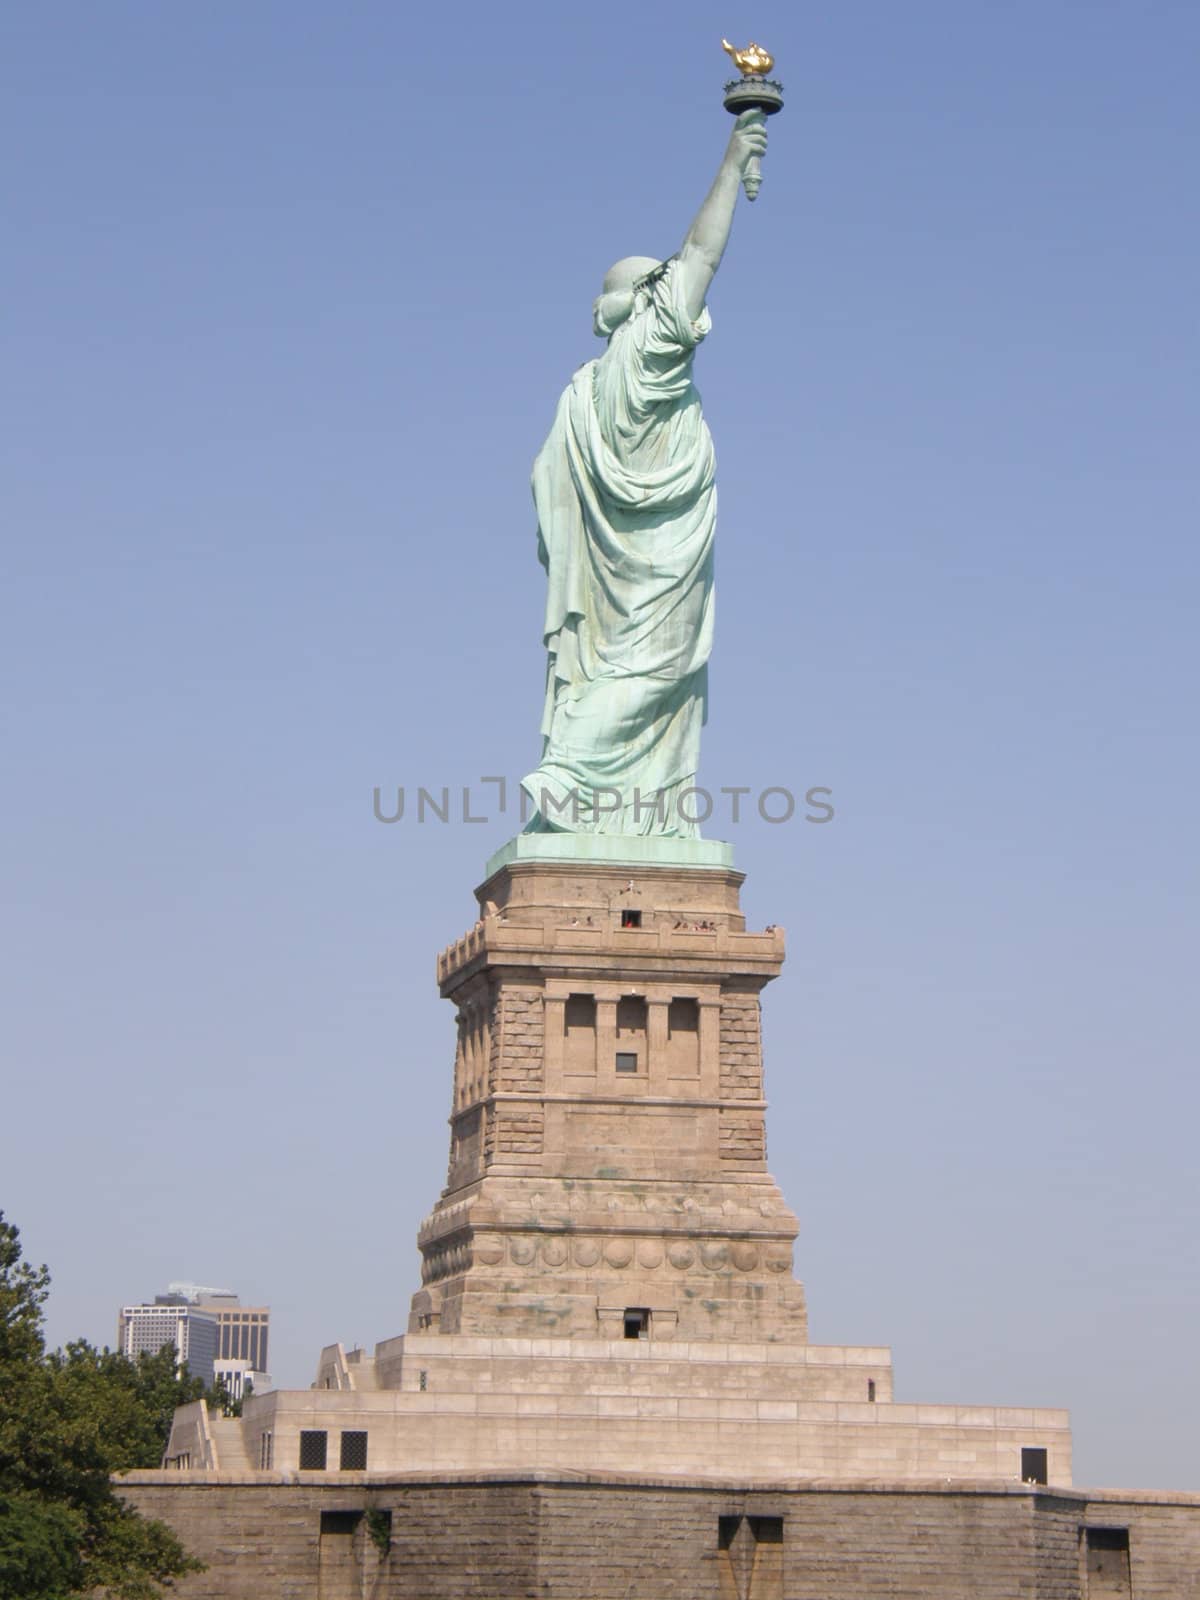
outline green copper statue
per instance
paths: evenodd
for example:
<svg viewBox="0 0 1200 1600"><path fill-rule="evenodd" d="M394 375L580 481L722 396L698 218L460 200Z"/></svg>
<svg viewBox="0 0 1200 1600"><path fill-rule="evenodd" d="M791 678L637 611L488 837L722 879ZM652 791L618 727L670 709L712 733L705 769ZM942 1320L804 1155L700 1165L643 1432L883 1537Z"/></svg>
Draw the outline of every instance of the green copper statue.
<svg viewBox="0 0 1200 1600"><path fill-rule="evenodd" d="M536 810L527 831L696 836L685 793L695 783L713 629L713 543L716 515L713 445L692 380L693 352L712 326L705 299L729 238L740 182L767 147L764 111L752 108L739 114L714 183L676 255L667 260L627 257L609 269L594 308L594 333L608 341L604 354L582 366L560 399L552 430L534 465L532 482L538 521L538 554L549 581L544 636L548 661L541 764L521 783Z"/></svg>

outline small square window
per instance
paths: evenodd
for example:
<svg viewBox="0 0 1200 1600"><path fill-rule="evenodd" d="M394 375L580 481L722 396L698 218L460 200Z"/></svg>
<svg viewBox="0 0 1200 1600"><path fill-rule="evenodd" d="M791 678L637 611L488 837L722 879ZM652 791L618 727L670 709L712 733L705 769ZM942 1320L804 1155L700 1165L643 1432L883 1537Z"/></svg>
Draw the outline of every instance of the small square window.
<svg viewBox="0 0 1200 1600"><path fill-rule="evenodd" d="M617 1073L625 1073L636 1074L638 1070L638 1058L636 1052L617 1052L615 1057L616 1069Z"/></svg>
<svg viewBox="0 0 1200 1600"><path fill-rule="evenodd" d="M697 1034L699 1026L699 1003L693 998L676 998L671 1000L668 1010L668 1037L672 1038L682 1034Z"/></svg>
<svg viewBox="0 0 1200 1600"><path fill-rule="evenodd" d="M1130 1547L1129 1530L1125 1528L1105 1527L1087 1527L1085 1531L1087 1547L1095 1550L1128 1551Z"/></svg>
<svg viewBox="0 0 1200 1600"><path fill-rule="evenodd" d="M752 1534L756 1544L783 1544L783 1519L778 1517L751 1516L749 1520Z"/></svg>
<svg viewBox="0 0 1200 1600"><path fill-rule="evenodd" d="M340 1470L365 1471L367 1466L367 1431L342 1431L340 1442Z"/></svg>
<svg viewBox="0 0 1200 1600"><path fill-rule="evenodd" d="M624 1036L632 1034L645 1036L647 1025L647 1004L644 997L634 994L628 994L619 999L616 1010L616 1026L618 1042Z"/></svg>
<svg viewBox="0 0 1200 1600"><path fill-rule="evenodd" d="M300 1470L322 1471L326 1469L327 1459L327 1432L323 1430L300 1430L299 1465Z"/></svg>
<svg viewBox="0 0 1200 1600"><path fill-rule="evenodd" d="M320 1532L322 1536L353 1536L363 1515L362 1511L322 1511L320 1515Z"/></svg>
<svg viewBox="0 0 1200 1600"><path fill-rule="evenodd" d="M567 999L564 1009L564 1026L566 1031L579 1030L595 1031L596 1022L596 1007L595 996L588 994L570 994Z"/></svg>
<svg viewBox="0 0 1200 1600"><path fill-rule="evenodd" d="M646 1308L627 1308L624 1312L624 1337L628 1339L649 1338L650 1311Z"/></svg>
<svg viewBox="0 0 1200 1600"><path fill-rule="evenodd" d="M642 913L640 909L624 908L621 912L621 928L626 929L636 929L642 926Z"/></svg>

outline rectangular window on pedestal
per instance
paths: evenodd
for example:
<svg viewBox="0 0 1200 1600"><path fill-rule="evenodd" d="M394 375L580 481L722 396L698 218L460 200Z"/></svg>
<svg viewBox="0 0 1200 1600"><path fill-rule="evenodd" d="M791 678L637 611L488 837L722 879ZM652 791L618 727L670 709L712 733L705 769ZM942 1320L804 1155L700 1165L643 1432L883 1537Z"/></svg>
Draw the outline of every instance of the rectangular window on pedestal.
<svg viewBox="0 0 1200 1600"><path fill-rule="evenodd" d="M322 1511L320 1515L320 1531L322 1536L353 1536L363 1513L359 1511Z"/></svg>
<svg viewBox="0 0 1200 1600"><path fill-rule="evenodd" d="M315 1593L323 1600L342 1600L363 1592L357 1547L362 1537L356 1537L364 1514L361 1510L335 1510L320 1512L317 1579Z"/></svg>
<svg viewBox="0 0 1200 1600"><path fill-rule="evenodd" d="M299 1446L299 1470L309 1470L322 1471L326 1469L327 1459L327 1432L323 1430L301 1430Z"/></svg>
<svg viewBox="0 0 1200 1600"><path fill-rule="evenodd" d="M1021 1477L1023 1482L1044 1485L1048 1483L1048 1454L1046 1448L1036 1447L1026 1447L1021 1450Z"/></svg>
<svg viewBox="0 0 1200 1600"><path fill-rule="evenodd" d="M639 996L624 996L618 1000L616 1012L617 1072L639 1072L644 1070L646 1058L647 1010L645 998ZM633 1056L633 1065L629 1065L627 1058Z"/></svg>
<svg viewBox="0 0 1200 1600"><path fill-rule="evenodd" d="M650 1310L646 1308L627 1308L624 1312L623 1322L624 1326L624 1338L629 1339L648 1338L650 1329Z"/></svg>
<svg viewBox="0 0 1200 1600"><path fill-rule="evenodd" d="M342 1431L340 1441L340 1470L365 1471L367 1466L367 1444L368 1436L366 1430Z"/></svg>
<svg viewBox="0 0 1200 1600"><path fill-rule="evenodd" d="M694 998L678 997L671 1000L668 1010L668 1031L667 1044L669 1077L697 1077L700 1070L699 1043L699 1004Z"/></svg>
<svg viewBox="0 0 1200 1600"><path fill-rule="evenodd" d="M1082 1530L1086 1556L1086 1594L1089 1600L1129 1600L1132 1594L1130 1562L1130 1541L1128 1528L1102 1527L1090 1527Z"/></svg>
<svg viewBox="0 0 1200 1600"><path fill-rule="evenodd" d="M619 999L617 1007L617 1029L618 1037L635 1036L644 1038L646 1029L646 1001L642 996L628 995Z"/></svg>
<svg viewBox="0 0 1200 1600"><path fill-rule="evenodd" d="M570 994L564 1004L564 1068L567 1073L579 1075L594 1075L596 1068L596 998L590 994Z"/></svg>
<svg viewBox="0 0 1200 1600"><path fill-rule="evenodd" d="M727 1515L718 1518L718 1558L720 1590L722 1594L737 1595L744 1600L784 1600L783 1519L779 1517Z"/></svg>

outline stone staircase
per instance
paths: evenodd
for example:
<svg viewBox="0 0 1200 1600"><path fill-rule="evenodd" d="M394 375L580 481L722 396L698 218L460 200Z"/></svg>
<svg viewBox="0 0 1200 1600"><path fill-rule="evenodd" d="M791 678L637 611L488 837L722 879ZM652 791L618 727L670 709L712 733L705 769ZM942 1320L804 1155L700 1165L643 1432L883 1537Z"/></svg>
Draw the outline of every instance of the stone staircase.
<svg viewBox="0 0 1200 1600"><path fill-rule="evenodd" d="M210 1413L208 1419L208 1431L219 1471L223 1473L248 1473L256 1464L249 1460L246 1444L246 1434L240 1418L216 1416Z"/></svg>

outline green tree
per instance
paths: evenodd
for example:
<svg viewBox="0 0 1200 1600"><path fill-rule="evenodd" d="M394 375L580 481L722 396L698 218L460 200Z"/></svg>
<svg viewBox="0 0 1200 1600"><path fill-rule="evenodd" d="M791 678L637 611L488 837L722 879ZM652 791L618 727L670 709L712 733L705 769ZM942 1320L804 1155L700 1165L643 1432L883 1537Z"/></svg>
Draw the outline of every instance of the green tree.
<svg viewBox="0 0 1200 1600"><path fill-rule="evenodd" d="M219 1374L212 1387L205 1393L206 1403L210 1410L214 1410L227 1417L240 1417L242 1413L242 1398L235 1398L224 1376Z"/></svg>
<svg viewBox="0 0 1200 1600"><path fill-rule="evenodd" d="M178 1359L173 1344L139 1356L136 1362L108 1349L99 1350L85 1341L76 1341L46 1358L65 1406L102 1440L110 1471L160 1467L176 1407L207 1396L203 1381L177 1369Z"/></svg>
<svg viewBox="0 0 1200 1600"><path fill-rule="evenodd" d="M0 1600L61 1600L103 1588L117 1600L154 1600L175 1577L199 1568L165 1525L141 1517L117 1497L110 1474L136 1466L159 1466L172 1407L203 1392L196 1381L176 1376L173 1351L132 1362L80 1340L53 1354L45 1351L42 1310L49 1290L49 1271L23 1262L18 1230L0 1214Z"/></svg>

